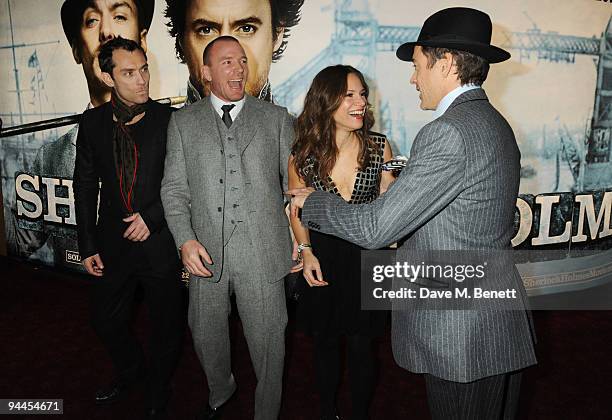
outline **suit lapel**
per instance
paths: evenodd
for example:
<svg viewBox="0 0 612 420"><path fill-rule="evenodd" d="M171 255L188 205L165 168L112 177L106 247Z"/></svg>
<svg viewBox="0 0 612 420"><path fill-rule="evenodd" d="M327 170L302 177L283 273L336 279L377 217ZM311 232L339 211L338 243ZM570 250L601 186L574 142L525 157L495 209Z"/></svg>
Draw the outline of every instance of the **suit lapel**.
<svg viewBox="0 0 612 420"><path fill-rule="evenodd" d="M149 107L143 119L144 128L142 131L144 134L143 138L137 139L133 139L137 142L138 152L138 164L136 181L134 187L134 203L138 205L142 204L141 198L144 197L148 177L149 179L150 168L157 144L158 138L158 131L153 129L158 121L155 106L149 103Z"/></svg>
<svg viewBox="0 0 612 420"><path fill-rule="evenodd" d="M197 122L198 132L202 133L196 137L198 139L196 147L199 151L205 154L209 152L208 148L210 145L200 140L202 138L210 138L210 140L222 148L222 142L215 118L218 117L213 107L209 96L189 106L196 106L200 107L200 112L197 113Z"/></svg>
<svg viewBox="0 0 612 420"><path fill-rule="evenodd" d="M262 118L262 113L257 100L248 95L245 95L245 103L234 123L236 125L235 129L238 141L239 152L242 154L249 145L259 130L260 124L264 122Z"/></svg>
<svg viewBox="0 0 612 420"><path fill-rule="evenodd" d="M110 102L106 103L108 104L102 105L106 107L103 114L102 137L103 145L103 149L107 157L110 157L110 162L112 162L112 167L116 173L116 168L114 160L113 147L113 143L114 139L113 137L114 123L112 109Z"/></svg>
<svg viewBox="0 0 612 420"><path fill-rule="evenodd" d="M114 139L113 134L115 122L114 123L112 108L110 101L104 105L103 122L101 129L102 135L102 148L104 155L101 160L104 161L109 162L108 169L111 173L111 179L116 179L116 183L113 183L113 188L116 188L117 192L119 191L119 182L117 174L118 173L113 151L113 147Z"/></svg>

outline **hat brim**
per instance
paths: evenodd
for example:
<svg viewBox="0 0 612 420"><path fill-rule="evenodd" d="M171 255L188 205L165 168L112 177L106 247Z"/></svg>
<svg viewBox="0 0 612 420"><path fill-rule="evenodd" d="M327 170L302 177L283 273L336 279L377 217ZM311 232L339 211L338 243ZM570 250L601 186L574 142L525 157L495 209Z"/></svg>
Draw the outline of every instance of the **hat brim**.
<svg viewBox="0 0 612 420"><path fill-rule="evenodd" d="M511 57L510 53L498 47L487 44L455 40L438 40L430 41L425 40L421 41L409 42L403 44L396 50L396 57L403 61L413 62L413 57L414 47L418 45L421 46L441 48L446 48L468 52L483 58L490 63L497 63L505 61Z"/></svg>

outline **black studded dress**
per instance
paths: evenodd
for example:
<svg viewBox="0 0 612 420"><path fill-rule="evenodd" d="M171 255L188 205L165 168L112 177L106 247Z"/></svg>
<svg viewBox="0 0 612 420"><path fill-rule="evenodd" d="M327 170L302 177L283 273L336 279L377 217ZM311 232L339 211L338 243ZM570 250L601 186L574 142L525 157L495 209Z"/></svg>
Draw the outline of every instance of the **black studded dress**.
<svg viewBox="0 0 612 420"><path fill-rule="evenodd" d="M305 287L298 300L297 313L298 327L311 334L324 335L353 334L378 335L383 332L387 317L387 311L361 311L361 297L360 252L364 249L340 238L310 230L310 239L314 255L318 258L324 279L330 285L318 287ZM353 204L368 203L378 198L385 143L385 136L371 132L371 137L378 147L374 150L370 149L370 159L367 167L357 173L351 197L348 203ZM341 196L331 177L328 177L328 187L314 174L311 186L317 190L326 191ZM315 161L309 158L307 167L301 169L302 174L306 175L314 169Z"/></svg>

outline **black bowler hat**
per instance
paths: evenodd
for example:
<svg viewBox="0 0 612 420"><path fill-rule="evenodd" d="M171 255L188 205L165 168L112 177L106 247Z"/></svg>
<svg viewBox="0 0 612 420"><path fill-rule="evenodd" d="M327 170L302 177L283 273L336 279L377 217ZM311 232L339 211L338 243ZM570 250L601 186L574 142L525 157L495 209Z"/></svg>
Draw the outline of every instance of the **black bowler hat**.
<svg viewBox="0 0 612 420"><path fill-rule="evenodd" d="M500 48L491 45L492 25L490 18L485 12L469 8L455 7L441 10L430 16L423 25L419 34L417 41L402 44L396 52L396 56L402 61L413 61L413 52L416 45L428 47L435 47L466 51L483 58L490 63L496 63L504 61L510 58L510 53Z"/></svg>
<svg viewBox="0 0 612 420"><path fill-rule="evenodd" d="M65 0L61 8L61 19L64 32L71 46L78 33L82 20L83 13L88 6L92 3L92 0ZM151 24L154 10L155 0L133 0L138 10L139 27L149 30Z"/></svg>

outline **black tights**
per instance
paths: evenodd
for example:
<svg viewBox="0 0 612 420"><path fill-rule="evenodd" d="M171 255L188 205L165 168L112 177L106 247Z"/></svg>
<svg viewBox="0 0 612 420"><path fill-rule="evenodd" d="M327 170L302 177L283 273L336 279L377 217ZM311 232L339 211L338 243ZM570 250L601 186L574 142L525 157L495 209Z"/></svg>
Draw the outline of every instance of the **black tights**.
<svg viewBox="0 0 612 420"><path fill-rule="evenodd" d="M374 373L374 357L372 353L372 337L360 335L348 335L347 340L347 356L352 406L352 419L367 419L369 406L373 389ZM326 337L315 335L314 339L315 349L314 360L317 386L320 397L321 411L321 418L335 418L335 400L340 378L340 360L339 356L340 344L340 337Z"/></svg>

